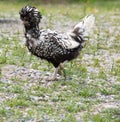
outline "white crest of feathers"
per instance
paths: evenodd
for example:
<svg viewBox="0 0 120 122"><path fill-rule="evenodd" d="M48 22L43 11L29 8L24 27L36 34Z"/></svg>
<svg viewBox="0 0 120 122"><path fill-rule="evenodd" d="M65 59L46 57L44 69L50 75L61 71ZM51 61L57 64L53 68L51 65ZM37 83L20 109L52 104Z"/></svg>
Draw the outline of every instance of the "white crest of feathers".
<svg viewBox="0 0 120 122"><path fill-rule="evenodd" d="M27 6L26 7L27 11L31 11L33 9L31 7Z"/></svg>
<svg viewBox="0 0 120 122"><path fill-rule="evenodd" d="M39 11L37 10L39 9L34 9L34 15L37 16Z"/></svg>
<svg viewBox="0 0 120 122"><path fill-rule="evenodd" d="M38 9L34 8L35 7L26 6L27 11L29 11L29 12L33 10L34 10L34 13L37 14L38 13Z"/></svg>

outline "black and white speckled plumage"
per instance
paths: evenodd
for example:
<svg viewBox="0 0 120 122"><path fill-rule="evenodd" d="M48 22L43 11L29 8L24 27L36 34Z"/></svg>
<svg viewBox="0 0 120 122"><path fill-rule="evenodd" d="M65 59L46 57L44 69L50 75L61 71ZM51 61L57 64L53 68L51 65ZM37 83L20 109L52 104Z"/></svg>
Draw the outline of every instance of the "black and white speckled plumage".
<svg viewBox="0 0 120 122"><path fill-rule="evenodd" d="M46 60L54 65L54 67L58 67L60 63L62 63L65 61L69 61L75 58L79 55L79 51L84 47L87 36L83 36L85 35L84 33L85 29L84 27L80 29L79 26L79 25L83 24L84 26L84 23L80 23L77 25L75 27L71 33L58 33L57 31L47 30L39 30L39 23L42 17L39 11L34 7L28 6L26 6L22 8L20 12L20 17L24 24L25 28L26 45L30 52L34 55L36 55L36 56Z"/></svg>
<svg viewBox="0 0 120 122"><path fill-rule="evenodd" d="M27 41L26 40L26 45L31 53L41 58L41 59L45 59L50 62L56 67L58 67L59 64L67 60L68 60L68 61L73 59L77 57L79 53L79 52L82 48L82 45L78 44L78 46L73 48L71 48L69 49L71 43L67 40L73 40L73 38L68 35L62 34L60 34L56 32L49 30L43 30L38 32L38 35L41 35L37 38L33 38L35 37L33 35L32 37L33 31L29 32L30 34L27 33L26 35Z"/></svg>

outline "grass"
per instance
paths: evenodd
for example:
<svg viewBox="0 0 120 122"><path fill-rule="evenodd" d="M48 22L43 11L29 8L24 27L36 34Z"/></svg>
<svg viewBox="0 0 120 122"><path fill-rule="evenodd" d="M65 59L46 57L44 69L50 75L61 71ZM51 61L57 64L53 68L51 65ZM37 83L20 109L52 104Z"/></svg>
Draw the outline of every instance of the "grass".
<svg viewBox="0 0 120 122"><path fill-rule="evenodd" d="M120 110L119 109L109 108L111 109L107 109L100 114L94 115L93 118L93 122L105 122L103 121L107 122L111 122L109 121L113 122L116 121L114 122L119 122L120 120L119 116L120 114Z"/></svg>
<svg viewBox="0 0 120 122"><path fill-rule="evenodd" d="M56 5L46 4L37 5L35 3L31 3L32 5L36 5L45 17L47 18L47 23L44 28L52 28L57 30L56 25L56 20L60 22L59 28L63 31L69 29L76 23L85 15L92 13L96 16L96 26L94 30L94 34L91 38L87 43L86 47L81 51L81 55L75 60L67 63L65 67L67 78L65 82L62 78L57 81L53 82L47 82L43 83L39 80L36 82L29 79L22 80L18 77L12 77L10 80L13 82L8 82L1 79L0 86L0 121L39 121L43 122L47 121L68 122L78 122L81 120L85 122L91 121L94 122L120 122L120 112L119 107L120 91L120 60L119 56L120 51L119 34L119 23L120 19L119 15L120 7L119 9L120 1L111 2L107 1L108 2L94 2L92 5L89 1L87 4L82 3L81 5L77 4L69 4L61 5L63 4ZM23 66L27 68L27 69L32 68L41 72L50 72L52 73L54 69L52 65L45 61L39 59L34 56L30 55L23 42L23 29L13 28L12 27L13 35L11 35L10 30L5 28L5 30L1 30L0 51L0 76L2 79L5 74L2 74L2 67L9 65L15 65L19 67ZM15 1L14 3L0 1L0 18L8 16L18 19L18 12L22 6L29 3L25 3L19 2L18 5ZM112 104L112 107L103 107ZM10 4L8 5L6 10L6 3ZM14 24L10 26L16 26Z"/></svg>

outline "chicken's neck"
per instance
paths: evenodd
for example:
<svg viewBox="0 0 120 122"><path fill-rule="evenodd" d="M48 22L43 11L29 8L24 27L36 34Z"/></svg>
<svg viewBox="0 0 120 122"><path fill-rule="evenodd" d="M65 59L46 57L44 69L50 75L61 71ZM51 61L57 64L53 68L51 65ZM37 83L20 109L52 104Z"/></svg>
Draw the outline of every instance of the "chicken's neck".
<svg viewBox="0 0 120 122"><path fill-rule="evenodd" d="M32 38L39 38L40 34L39 25L37 24L28 24L30 25L25 25L25 36L27 39L27 35L31 35Z"/></svg>

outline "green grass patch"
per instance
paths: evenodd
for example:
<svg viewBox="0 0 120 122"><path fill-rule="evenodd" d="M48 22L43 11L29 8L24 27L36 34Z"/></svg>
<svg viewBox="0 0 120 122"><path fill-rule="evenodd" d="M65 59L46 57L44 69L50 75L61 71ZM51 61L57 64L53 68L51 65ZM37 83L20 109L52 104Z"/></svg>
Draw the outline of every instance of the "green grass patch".
<svg viewBox="0 0 120 122"><path fill-rule="evenodd" d="M120 110L116 108L117 109L113 108L108 109L104 110L101 114L94 115L92 119L93 122L119 122L120 120L120 116L119 118L120 114Z"/></svg>

